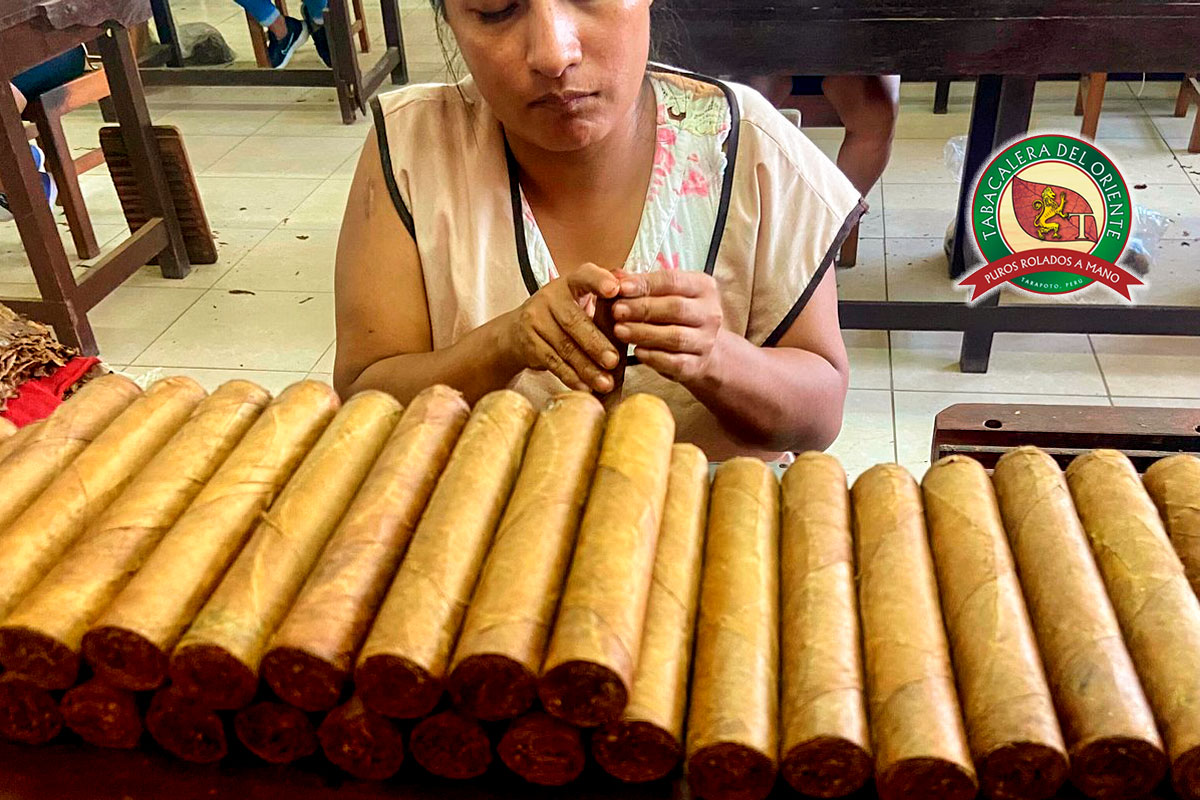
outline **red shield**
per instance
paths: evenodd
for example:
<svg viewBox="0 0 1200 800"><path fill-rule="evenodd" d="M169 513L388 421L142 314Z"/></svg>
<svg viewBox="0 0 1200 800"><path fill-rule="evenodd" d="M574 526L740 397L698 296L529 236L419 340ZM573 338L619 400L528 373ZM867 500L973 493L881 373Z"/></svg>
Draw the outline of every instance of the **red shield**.
<svg viewBox="0 0 1200 800"><path fill-rule="evenodd" d="M1014 213L1021 227L1029 236L1049 242L1087 241L1096 242L1098 238L1095 215L1090 205L1079 193L1065 187L1033 182L1014 177L1011 195Z"/></svg>

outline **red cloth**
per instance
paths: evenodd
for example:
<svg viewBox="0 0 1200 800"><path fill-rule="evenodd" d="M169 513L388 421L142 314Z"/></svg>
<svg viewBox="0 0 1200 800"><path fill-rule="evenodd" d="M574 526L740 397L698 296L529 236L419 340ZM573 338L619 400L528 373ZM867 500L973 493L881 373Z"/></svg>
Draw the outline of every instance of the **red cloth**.
<svg viewBox="0 0 1200 800"><path fill-rule="evenodd" d="M101 360L94 357L75 357L48 376L27 381L19 387L17 395L9 400L7 409L2 415L20 428L49 416L62 402L63 395Z"/></svg>

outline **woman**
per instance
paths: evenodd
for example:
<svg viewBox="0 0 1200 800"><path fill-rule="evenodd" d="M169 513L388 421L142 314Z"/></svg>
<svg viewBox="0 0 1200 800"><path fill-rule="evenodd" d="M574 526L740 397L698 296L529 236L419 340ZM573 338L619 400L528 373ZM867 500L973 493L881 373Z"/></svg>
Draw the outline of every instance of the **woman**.
<svg viewBox="0 0 1200 800"><path fill-rule="evenodd" d="M650 0L435 0L473 77L453 86L414 86L381 97L375 106L376 136L367 142L352 187L339 243L336 285L338 336L335 381L343 394L376 387L406 400L428 384L446 382L473 398L508 385L538 401L565 388L610 391L617 353L590 320L597 299L612 299L617 338L633 347L624 392L649 391L666 399L676 416L678 439L696 442L715 460L743 454L767 457L830 445L840 426L849 369L838 326L835 281L828 265L865 205L837 168L760 96L749 89L649 66Z"/></svg>

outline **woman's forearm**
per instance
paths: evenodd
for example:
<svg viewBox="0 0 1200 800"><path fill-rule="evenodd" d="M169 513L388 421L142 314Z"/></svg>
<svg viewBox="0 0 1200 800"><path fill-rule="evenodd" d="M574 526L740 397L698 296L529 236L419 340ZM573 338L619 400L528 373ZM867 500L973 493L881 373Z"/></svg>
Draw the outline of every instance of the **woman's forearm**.
<svg viewBox="0 0 1200 800"><path fill-rule="evenodd" d="M503 340L508 315L502 315L469 333L449 347L422 353L401 354L378 360L343 385L339 380L338 390L344 398L364 389L375 389L387 392L406 404L420 391L433 384L445 384L461 391L469 402L473 403L488 392L505 387L523 367Z"/></svg>
<svg viewBox="0 0 1200 800"><path fill-rule="evenodd" d="M793 347L768 348L756 346L736 334L722 330L705 376L686 385L690 392L715 415L730 435L746 444L769 449L801 451L829 447L840 430L847 383L847 376L827 359L813 352Z"/></svg>

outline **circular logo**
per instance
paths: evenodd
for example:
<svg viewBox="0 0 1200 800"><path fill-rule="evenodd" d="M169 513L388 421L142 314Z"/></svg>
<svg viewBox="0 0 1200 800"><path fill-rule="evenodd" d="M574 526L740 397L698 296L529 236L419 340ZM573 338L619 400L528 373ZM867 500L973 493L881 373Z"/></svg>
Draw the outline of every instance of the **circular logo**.
<svg viewBox="0 0 1200 800"><path fill-rule="evenodd" d="M979 248L990 266L1007 269L1007 281L1028 291L1043 294L1063 294L1083 289L1098 279L1112 285L1114 266L1126 245L1132 223L1132 204L1126 183L1111 159L1092 143L1068 135L1044 134L1031 136L1005 147L982 171L972 199L972 228Z"/></svg>

